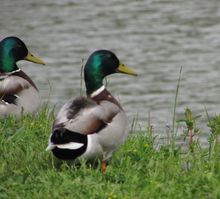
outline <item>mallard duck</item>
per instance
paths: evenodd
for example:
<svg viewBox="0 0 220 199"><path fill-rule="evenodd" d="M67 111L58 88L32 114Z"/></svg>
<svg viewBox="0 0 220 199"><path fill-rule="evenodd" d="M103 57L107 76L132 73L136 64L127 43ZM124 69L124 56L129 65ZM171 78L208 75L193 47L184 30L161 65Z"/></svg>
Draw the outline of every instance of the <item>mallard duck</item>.
<svg viewBox="0 0 220 199"><path fill-rule="evenodd" d="M44 62L29 52L26 46L23 41L16 37L7 37L0 42L0 117L10 115L19 115L27 113L31 113L35 111L39 106L40 98L38 90L36 86L32 80L17 66L16 62L21 60L25 60L39 64L44 64Z"/></svg>
<svg viewBox="0 0 220 199"><path fill-rule="evenodd" d="M123 109L119 103L105 87L103 84L103 79L108 75L115 73L123 73L131 75L136 75L136 73L131 69L122 64L113 52L106 50L98 50L91 54L86 63L84 69L84 81L85 81L87 97L78 97L69 101L62 107L54 121L52 127L52 132L49 139L47 150L52 150L53 153L57 158L65 160L74 159L81 156L87 160L101 159L101 171L104 172L106 166L105 161L111 157L113 151L115 151L123 142L128 133L127 128L127 118Z"/></svg>

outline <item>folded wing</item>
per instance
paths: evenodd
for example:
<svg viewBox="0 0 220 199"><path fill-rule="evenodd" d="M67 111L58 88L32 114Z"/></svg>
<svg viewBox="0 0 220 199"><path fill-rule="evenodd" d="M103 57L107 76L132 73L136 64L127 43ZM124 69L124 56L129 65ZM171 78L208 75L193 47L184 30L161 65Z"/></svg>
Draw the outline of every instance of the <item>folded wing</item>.
<svg viewBox="0 0 220 199"><path fill-rule="evenodd" d="M113 118L117 115L120 110L119 107L112 103L108 101L102 101L98 105L98 103L90 99L82 97L79 97L74 100L72 100L67 103L62 107L55 120L53 126L53 130L58 128L63 127L71 131L72 131L87 135L88 134L98 133L100 131L108 125L110 125Z"/></svg>

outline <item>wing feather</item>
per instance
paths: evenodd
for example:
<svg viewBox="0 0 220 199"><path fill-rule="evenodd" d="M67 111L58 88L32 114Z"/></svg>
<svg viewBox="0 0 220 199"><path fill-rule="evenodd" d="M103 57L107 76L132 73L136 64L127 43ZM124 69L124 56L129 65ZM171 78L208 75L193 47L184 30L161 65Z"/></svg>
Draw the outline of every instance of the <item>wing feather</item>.
<svg viewBox="0 0 220 199"><path fill-rule="evenodd" d="M53 129L56 129L58 127L62 127L66 128L71 131L78 132L82 134L88 134L97 133L108 125L120 110L116 105L108 101L102 101L102 102L98 104L98 103L90 99L82 97L79 97L74 100L72 100L68 102L62 107L55 120L53 125Z"/></svg>
<svg viewBox="0 0 220 199"><path fill-rule="evenodd" d="M6 95L12 95L17 94L24 89L26 89L30 87L30 84L25 80L20 77L16 76L9 76L1 80L0 81L0 98L2 98Z"/></svg>

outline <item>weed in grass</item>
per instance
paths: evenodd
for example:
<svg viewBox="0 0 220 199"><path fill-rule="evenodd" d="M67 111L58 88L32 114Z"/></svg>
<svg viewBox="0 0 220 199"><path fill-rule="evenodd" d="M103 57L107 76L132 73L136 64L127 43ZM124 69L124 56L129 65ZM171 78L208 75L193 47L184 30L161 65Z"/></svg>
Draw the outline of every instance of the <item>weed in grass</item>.
<svg viewBox="0 0 220 199"><path fill-rule="evenodd" d="M217 154L215 153L219 151L219 143L220 127L220 115L218 116L217 116L211 119L209 119L208 126L209 128L210 126L210 130L211 132L209 138L209 158L211 158L213 154Z"/></svg>
<svg viewBox="0 0 220 199"><path fill-rule="evenodd" d="M185 130L184 133L184 141L188 135L189 139L189 142L188 140L190 151L193 152L193 150L195 142L194 143L193 138L194 136L199 134L199 129L195 127L196 125L196 120L201 117L201 115L193 116L192 111L188 108L186 108L185 111L185 118L179 119L177 121L178 123L182 122L182 123L184 122L187 128L186 132Z"/></svg>

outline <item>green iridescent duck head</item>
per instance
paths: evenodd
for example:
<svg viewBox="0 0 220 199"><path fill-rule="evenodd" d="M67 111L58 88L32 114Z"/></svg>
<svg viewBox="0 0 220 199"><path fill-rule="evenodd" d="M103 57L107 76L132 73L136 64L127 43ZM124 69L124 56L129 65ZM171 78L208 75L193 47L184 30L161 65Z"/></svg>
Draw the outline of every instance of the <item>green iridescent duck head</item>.
<svg viewBox="0 0 220 199"><path fill-rule="evenodd" d="M0 73L7 73L12 72L18 70L18 65L17 67L16 62L21 60L25 60L39 64L45 64L42 60L38 58L29 52L26 46L23 41L16 37L7 37L0 42Z"/></svg>
<svg viewBox="0 0 220 199"><path fill-rule="evenodd" d="M134 71L126 66L120 62L116 55L112 52L107 50L98 50L91 54L85 66L84 71L84 77L86 86L87 94L88 95L92 94L95 91L100 88L103 84L103 78L107 76L108 75L115 73L122 73L132 75L137 75Z"/></svg>

